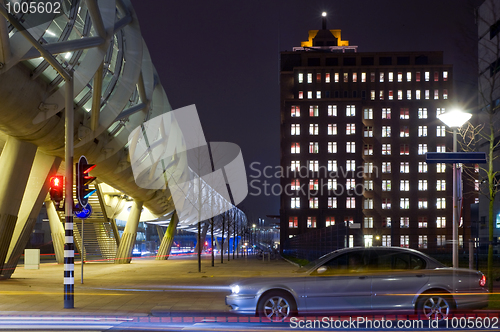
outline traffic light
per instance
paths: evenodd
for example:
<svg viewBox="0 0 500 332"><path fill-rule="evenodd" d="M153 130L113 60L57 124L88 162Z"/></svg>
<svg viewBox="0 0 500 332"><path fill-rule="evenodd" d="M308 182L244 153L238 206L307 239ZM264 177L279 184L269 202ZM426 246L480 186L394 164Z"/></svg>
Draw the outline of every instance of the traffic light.
<svg viewBox="0 0 500 332"><path fill-rule="evenodd" d="M49 181L50 185L49 193L50 193L51 200L53 200L56 204L57 206L64 198L64 177L61 175L56 175L51 177Z"/></svg>
<svg viewBox="0 0 500 332"><path fill-rule="evenodd" d="M89 189L89 184L97 178L90 176L89 172L96 166L93 164L88 164L87 159L83 156L81 156L78 163L76 164L77 174L77 198L79 202L82 207L86 207L88 203L88 199L96 190Z"/></svg>

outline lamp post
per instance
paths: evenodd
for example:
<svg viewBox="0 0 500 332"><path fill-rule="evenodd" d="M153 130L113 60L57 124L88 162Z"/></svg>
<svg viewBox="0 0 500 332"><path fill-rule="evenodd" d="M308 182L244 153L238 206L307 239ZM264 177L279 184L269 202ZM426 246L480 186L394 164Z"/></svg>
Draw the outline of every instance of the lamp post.
<svg viewBox="0 0 500 332"><path fill-rule="evenodd" d="M459 185L458 181L461 181L461 168L455 163L453 163L453 210L452 233L453 238L452 245L452 254L453 268L459 268L458 259L458 227L460 211L458 199L459 194L458 191ZM452 110L452 111L443 113L437 116L440 120L453 130L453 152L457 152L457 132L459 127L460 127L471 118L471 114L463 112L459 110Z"/></svg>

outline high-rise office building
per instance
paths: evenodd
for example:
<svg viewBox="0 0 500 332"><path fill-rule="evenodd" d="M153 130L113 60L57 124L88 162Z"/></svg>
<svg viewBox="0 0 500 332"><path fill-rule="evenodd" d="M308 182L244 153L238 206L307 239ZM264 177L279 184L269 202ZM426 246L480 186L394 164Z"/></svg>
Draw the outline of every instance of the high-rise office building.
<svg viewBox="0 0 500 332"><path fill-rule="evenodd" d="M451 107L450 98L453 94L453 65L443 64L443 52L358 52L356 47L341 39L341 30L327 30L324 21L322 30L309 30L309 39L291 51L281 52L281 166L283 170L280 216L282 249L287 250L291 245L289 240L309 232L321 233L316 230L341 223L359 231L344 238L343 245L386 246L399 246L444 253L451 252L452 228L452 179L451 164L426 164L426 152L444 152L452 150L452 134L436 116ZM459 230L460 245L469 238L470 231L466 225ZM464 217L469 215L468 204L464 204Z"/></svg>

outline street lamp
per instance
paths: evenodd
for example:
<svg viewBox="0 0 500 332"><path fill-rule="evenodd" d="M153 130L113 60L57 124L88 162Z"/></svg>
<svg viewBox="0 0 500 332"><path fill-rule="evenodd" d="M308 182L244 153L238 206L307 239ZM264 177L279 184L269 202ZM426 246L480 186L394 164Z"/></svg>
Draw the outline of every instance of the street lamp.
<svg viewBox="0 0 500 332"><path fill-rule="evenodd" d="M459 214L458 197L458 181L461 181L461 168L457 168L456 163L453 163L453 210L452 233L453 231L452 252L453 268L459 268L458 259L458 220L460 213ZM453 152L457 152L457 132L459 127L460 127L471 118L471 114L455 109L441 114L437 116L443 123L452 128L453 132Z"/></svg>

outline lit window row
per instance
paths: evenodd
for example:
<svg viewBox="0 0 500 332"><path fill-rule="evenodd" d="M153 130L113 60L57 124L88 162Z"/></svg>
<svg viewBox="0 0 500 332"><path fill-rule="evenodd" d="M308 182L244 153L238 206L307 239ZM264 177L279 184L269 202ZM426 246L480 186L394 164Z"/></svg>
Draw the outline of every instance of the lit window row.
<svg viewBox="0 0 500 332"><path fill-rule="evenodd" d="M355 83L359 82L364 83L369 79L370 82L375 82L377 81L382 83L387 82L413 82L411 81L419 82L423 81L427 82L431 81L431 75L433 74L432 81L437 82L441 81L445 82L448 81L448 71L436 71L432 72L428 71L418 71L414 72L408 71L401 71L395 72L389 71L387 72L378 72L378 76L376 72L351 72L318 73L306 72L308 73L299 72L297 76L297 80L299 84L304 83L322 83L320 82L330 83L333 75L333 82L336 83L342 82L346 83L351 82Z"/></svg>
<svg viewBox="0 0 500 332"><path fill-rule="evenodd" d="M410 209L410 198L400 198L400 209ZM446 209L446 198L436 198L436 209ZM382 198L382 203L381 205L382 209L391 209L392 207L390 198ZM418 199L418 209L427 209L428 207L427 199L423 198ZM371 202L364 206L371 206L370 209L374 208ZM371 198L367 198L368 202L372 199ZM442 228L438 226L443 224L438 224L437 228ZM439 217L438 220L443 221ZM364 209L368 209L367 207ZM444 227L446 226L441 226Z"/></svg>
<svg viewBox="0 0 500 332"><path fill-rule="evenodd" d="M308 160L306 165L302 166L300 160L291 160L291 167L290 171L299 173L304 170L307 171L307 170L317 172L337 172L339 166L337 160L328 160L326 169L323 165L320 166L318 160ZM381 165L381 173L392 173L392 163L384 160ZM426 162L420 161L418 164L418 173L428 173L428 166ZM373 162L366 162L363 166L365 174L373 173L374 167ZM446 173L446 163L436 163L436 173ZM409 173L409 162L400 162L400 173ZM355 160L346 160L346 168L348 171L355 170ZM437 191L446 191L446 184L444 180L438 180ZM425 188L423 182L421 187L419 186L419 190L427 190L427 185L425 181Z"/></svg>
<svg viewBox="0 0 500 332"><path fill-rule="evenodd" d="M432 99L436 100L443 99L445 100L449 98L448 89L442 89L441 93L439 89L429 90L430 89L422 90L412 90L409 89L405 90L370 90L370 100L413 100L411 99L420 100L428 100ZM330 98L330 91L325 91L324 95L321 90L309 91L298 90L298 99L313 99ZM357 92L352 90L352 97L357 99ZM334 98L339 98L339 92L335 90ZM348 91L344 91L344 97L348 98ZM362 98L365 99L365 91L362 91Z"/></svg>
<svg viewBox="0 0 500 332"><path fill-rule="evenodd" d="M308 216L307 219L307 228L316 228L317 226L317 218L314 216ZM296 216L289 216L289 228L298 228L298 217ZM327 216L325 219L325 227L327 227L335 225L335 217L333 216Z"/></svg>
<svg viewBox="0 0 500 332"><path fill-rule="evenodd" d="M350 117L354 117L356 114L356 109L355 105L345 105L345 112L346 116ZM364 108L363 111L363 119L370 120L374 118L374 112L373 108ZM319 111L319 105L309 105L309 117L318 117L320 112ZM335 117L338 115L337 110L338 110L337 105L327 105L327 114L330 118L330 116ZM410 119L410 109L403 106L400 110L400 119L406 120ZM290 111L291 117L300 117L301 113L300 106L298 105L292 105ZM392 115L391 108L381 108L381 119L391 119ZM428 119L428 108L418 108L417 113L418 119ZM445 108L436 108L436 117L445 112Z"/></svg>

